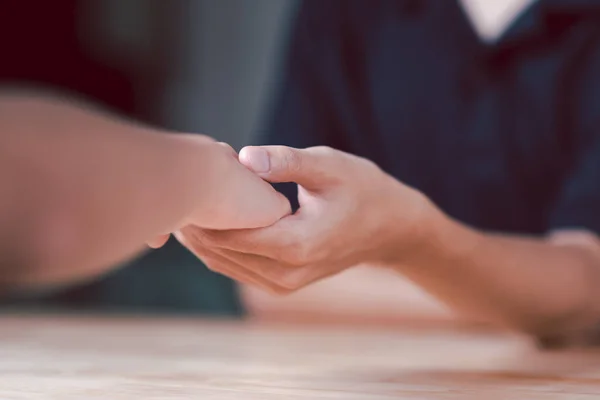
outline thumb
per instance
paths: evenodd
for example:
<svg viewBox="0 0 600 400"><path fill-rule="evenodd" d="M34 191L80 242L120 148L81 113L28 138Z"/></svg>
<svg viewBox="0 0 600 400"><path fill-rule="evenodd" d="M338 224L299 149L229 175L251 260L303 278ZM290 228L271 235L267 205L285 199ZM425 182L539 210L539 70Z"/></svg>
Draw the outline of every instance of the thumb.
<svg viewBox="0 0 600 400"><path fill-rule="evenodd" d="M239 154L239 160L242 164L262 178L272 183L294 182L310 190L314 190L329 186L339 180L343 173L340 169L340 158L337 151L326 147L315 147L304 149L298 149L285 146L249 146L242 149Z"/></svg>

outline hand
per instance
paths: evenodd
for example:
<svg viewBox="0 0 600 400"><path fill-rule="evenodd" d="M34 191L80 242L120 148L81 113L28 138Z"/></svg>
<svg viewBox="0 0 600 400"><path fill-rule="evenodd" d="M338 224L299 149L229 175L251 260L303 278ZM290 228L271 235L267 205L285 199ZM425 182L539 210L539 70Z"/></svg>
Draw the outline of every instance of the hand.
<svg viewBox="0 0 600 400"><path fill-rule="evenodd" d="M240 154L240 161L259 176L270 182L298 182L300 210L265 228L221 231L203 229L196 226L187 226L176 234L177 238L212 269L246 283L258 285L275 293L284 293L292 291L360 263L385 264L392 258L418 245L429 209L433 208L423 195L393 179L368 160L328 148L318 147L301 150L281 146L244 148Z"/></svg>
<svg viewBox="0 0 600 400"><path fill-rule="evenodd" d="M228 145L224 143L214 143L211 151L211 167L213 179L208 182L199 182L201 198L198 202L199 206L181 223L175 229L188 225L200 228L217 230L228 229L257 228L271 225L283 217L291 213L291 208L287 199L259 177L239 162L237 153ZM165 234L148 243L150 247L158 248L164 245L169 238L169 234Z"/></svg>

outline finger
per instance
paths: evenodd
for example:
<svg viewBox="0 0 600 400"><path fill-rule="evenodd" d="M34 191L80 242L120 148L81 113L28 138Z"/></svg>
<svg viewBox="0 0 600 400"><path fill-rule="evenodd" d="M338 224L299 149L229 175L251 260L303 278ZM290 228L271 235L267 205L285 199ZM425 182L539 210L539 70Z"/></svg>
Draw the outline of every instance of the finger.
<svg viewBox="0 0 600 400"><path fill-rule="evenodd" d="M165 235L161 235L147 242L148 247L155 249L158 249L164 246L168 241L170 237L170 233Z"/></svg>
<svg viewBox="0 0 600 400"><path fill-rule="evenodd" d="M195 251L194 253L212 272L218 273L238 282L249 285L257 286L262 288L262 285L251 279L248 279L246 275L238 272L236 268L229 265L230 263L225 259L217 254L206 251L199 252Z"/></svg>
<svg viewBox="0 0 600 400"><path fill-rule="evenodd" d="M217 249L216 251L224 258L244 269L249 274L263 282L268 282L268 286L274 291L279 294L287 293L300 287L304 286L302 276L307 274L304 270L300 272L301 268L296 269L292 266L262 256L251 254L237 252L226 249Z"/></svg>
<svg viewBox="0 0 600 400"><path fill-rule="evenodd" d="M254 229L226 230L207 230L197 229L196 234L202 237L202 241L211 247L226 249L238 252L258 255L277 260L285 260L291 253L299 250L308 243L309 238L305 235L302 227L298 225L302 215L298 213L284 218L269 227Z"/></svg>
<svg viewBox="0 0 600 400"><path fill-rule="evenodd" d="M233 273L244 278L244 283L259 287L273 294L282 295L290 293L294 288L287 283L287 274L290 270L276 262L267 258L251 254L237 253L224 249L217 249L213 252L219 255L223 261L222 266L229 269ZM222 272L226 275L231 276L226 272Z"/></svg>
<svg viewBox="0 0 600 400"><path fill-rule="evenodd" d="M229 266L230 262L226 259L218 254L200 245L193 240L190 240L183 234L179 232L174 235L179 242L206 265L212 271L220 273L240 282L248 284L256 284L251 280L247 279L244 275L236 273L236 268Z"/></svg>
<svg viewBox="0 0 600 400"><path fill-rule="evenodd" d="M345 158L341 152L325 147L316 147L305 149L299 149L283 146L249 146L240 150L239 159L241 163L264 179L272 183L295 182L309 190L319 190L338 182L347 172L345 168Z"/></svg>
<svg viewBox="0 0 600 400"><path fill-rule="evenodd" d="M183 230L175 234L176 238L189 250L204 262L212 270L244 283L259 287L272 293L281 294L286 291L274 282L253 271L242 264L237 263L235 258L231 258L224 255L222 249L212 249L205 246L192 230L185 232L185 227Z"/></svg>
<svg viewBox="0 0 600 400"><path fill-rule="evenodd" d="M550 233L547 238L550 243L561 246L571 246L583 248L586 248L600 254L600 241L598 236L592 232L580 229L566 229L562 230L557 230Z"/></svg>
<svg viewBox="0 0 600 400"><path fill-rule="evenodd" d="M263 279L268 281L271 288L279 288L278 294L284 294L301 289L316 282L327 278L337 274L344 269L342 266L323 266L315 264L298 267L287 265L277 261L264 257L251 254L241 253L225 249L218 249L218 253L231 262L258 275Z"/></svg>

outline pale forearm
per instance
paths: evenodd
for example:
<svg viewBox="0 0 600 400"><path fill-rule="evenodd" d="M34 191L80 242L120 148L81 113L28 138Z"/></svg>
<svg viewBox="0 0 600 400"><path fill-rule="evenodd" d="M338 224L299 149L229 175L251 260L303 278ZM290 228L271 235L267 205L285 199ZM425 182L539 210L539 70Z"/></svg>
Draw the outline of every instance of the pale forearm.
<svg viewBox="0 0 600 400"><path fill-rule="evenodd" d="M593 249L583 246L553 244L543 238L532 238L481 233L453 221L440 214L435 219L430 234L423 247L404 262L396 264L395 268L422 286L428 291L457 310L475 318L505 325L515 329L537 335L565 334L589 328L600 320L600 296L597 289L600 285L600 260Z"/></svg>
<svg viewBox="0 0 600 400"><path fill-rule="evenodd" d="M394 272L366 265L351 268L338 275L311 285L295 293L282 297L248 285L241 286L241 295L245 306L251 315L259 318L286 319L292 320L299 316L308 318L323 319L332 322L340 322L352 320L373 323L395 323L424 321L444 323L456 317L443 305L424 292L412 282L399 276L394 279Z"/></svg>
<svg viewBox="0 0 600 400"><path fill-rule="evenodd" d="M39 258L27 260L32 264L4 272L4 280L29 280L29 275L36 273L36 280L56 281L94 274L142 249L144 241L160 233L168 232L193 209L204 171L209 174L209 153L201 141L166 134L119 119L111 115L47 97L25 94L5 93L0 96L1 161L5 176L10 176L11 185L2 188L11 199L1 211L12 224L1 227L6 231L1 235L32 246L29 251L34 253L41 241L49 245L42 249ZM34 239L21 229L23 224L40 234Z"/></svg>

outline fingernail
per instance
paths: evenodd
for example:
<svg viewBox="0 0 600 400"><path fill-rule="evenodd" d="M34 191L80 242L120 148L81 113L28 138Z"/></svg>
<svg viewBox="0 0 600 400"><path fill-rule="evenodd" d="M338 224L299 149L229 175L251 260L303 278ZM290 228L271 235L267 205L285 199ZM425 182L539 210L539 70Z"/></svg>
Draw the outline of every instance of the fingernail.
<svg viewBox="0 0 600 400"><path fill-rule="evenodd" d="M240 161L253 171L257 173L266 173L270 171L270 160L269 155L267 151L259 147L248 147L243 149L240 153Z"/></svg>

